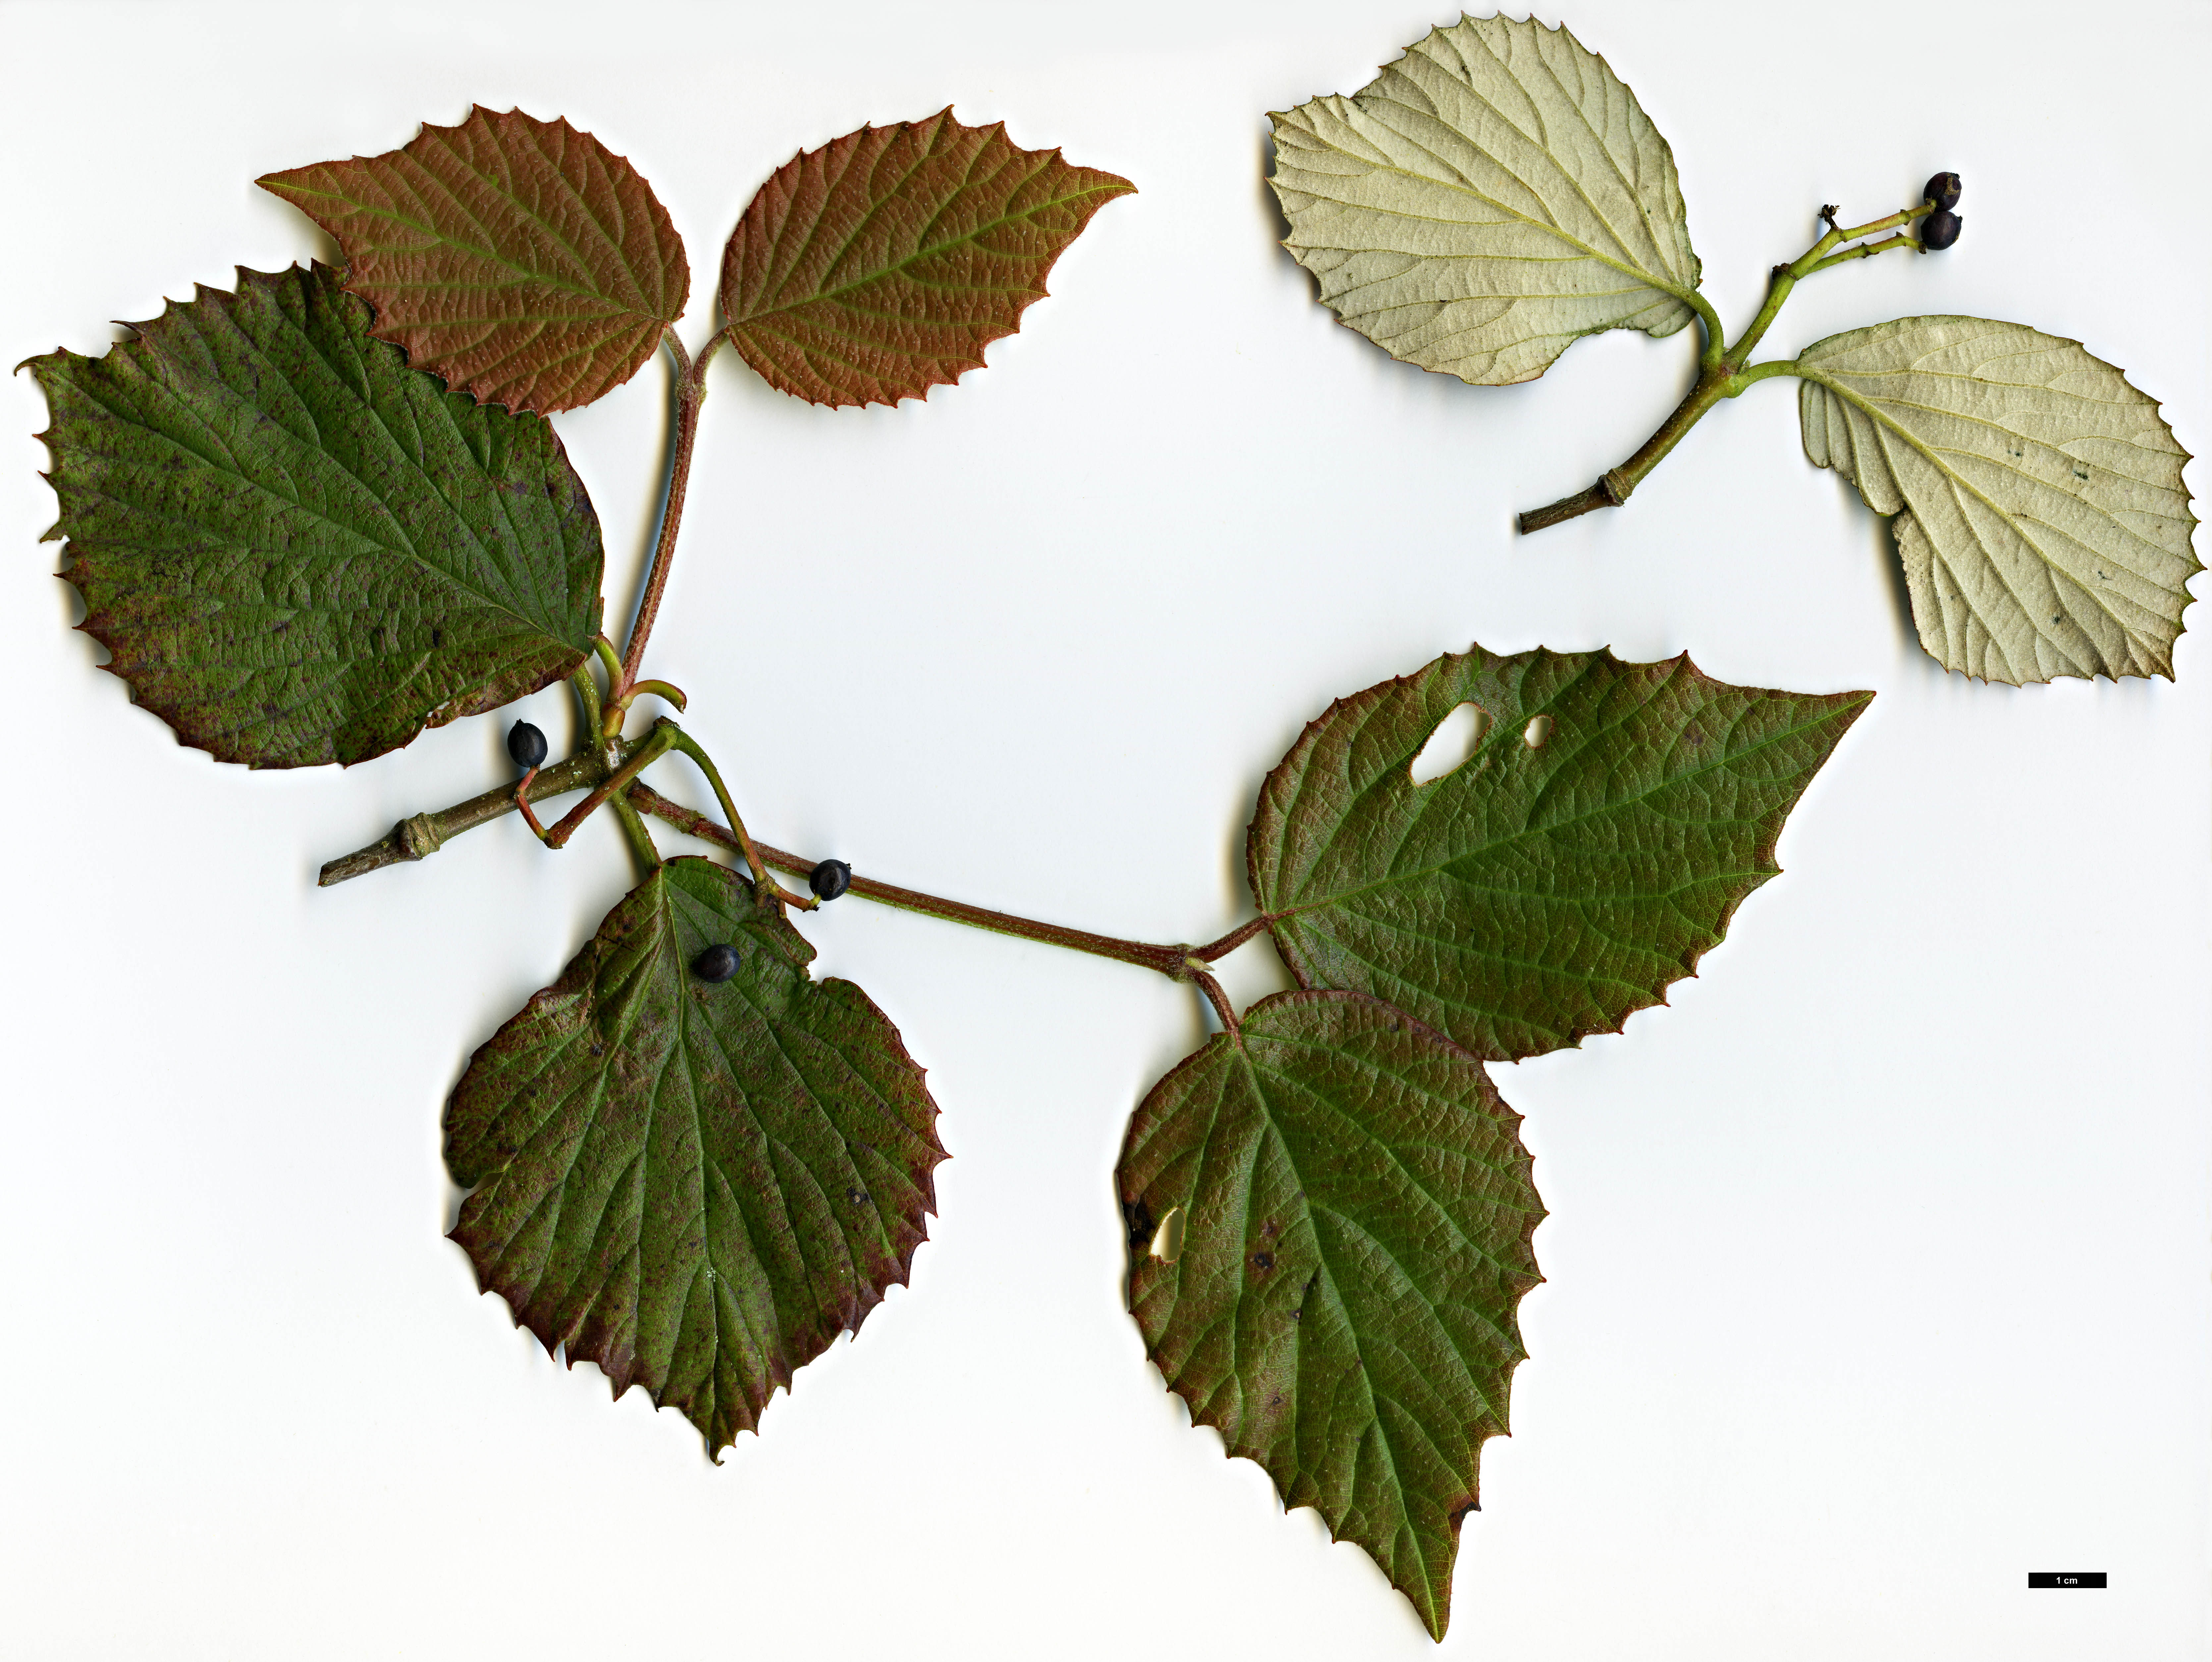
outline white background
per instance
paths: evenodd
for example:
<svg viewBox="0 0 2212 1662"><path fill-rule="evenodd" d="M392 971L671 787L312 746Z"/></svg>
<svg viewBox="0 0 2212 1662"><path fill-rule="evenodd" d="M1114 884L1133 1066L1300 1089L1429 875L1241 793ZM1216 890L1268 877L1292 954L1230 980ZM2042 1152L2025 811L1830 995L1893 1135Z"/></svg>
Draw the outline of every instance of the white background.
<svg viewBox="0 0 2212 1662"><path fill-rule="evenodd" d="M655 671L679 682L760 834L901 883L1145 939L1206 939L1248 916L1241 836L1260 776L1328 701L1469 644L1693 656L1728 681L1879 695L1794 814L1772 881L1671 1002L1579 1048L1495 1072L1526 1124L1547 1205L1510 1438L1487 1445L1444 1654L1530 1661L1917 1658L2159 1662L2206 1656L2212 650L2185 635L2177 681L2002 689L1944 675L1911 642L1886 531L1838 479L1803 463L1786 385L1723 407L1620 510L1517 541L1510 515L1579 488L1632 450L1685 385L1694 336L1591 339L1534 385L1480 390L1398 364L1332 319L1275 240L1263 112L1345 91L1449 13L1395 1L1043 6L799 7L0 6L0 360L103 347L164 300L328 249L306 220L250 183L264 171L395 147L476 102L570 118L641 167L690 248L693 344L707 335L720 244L757 182L802 145L941 107L1129 177L988 369L898 410L819 411L718 363ZM9 666L0 1261L0 1653L17 1658L1426 1658L1433 1647L1370 1563L1187 1422L1123 1313L1110 1167L1134 1101L1205 1030L1191 992L1139 971L844 901L803 927L900 1025L944 1110L940 1213L905 1289L814 1365L718 1468L686 1422L544 1356L447 1241L440 1105L471 1050L561 967L629 881L611 823L550 856L509 819L417 864L319 893L319 863L506 776L499 715L350 771L253 775L184 749L105 672L55 567L39 394L17 375L0 423L0 617ZM2158 398L2186 447L2210 446L2205 194L2212 8L2191 3L1853 5L1580 0L1565 19L1623 75L1675 149L1710 296L1735 326L1830 200L1870 219L1946 167L1966 180L1958 247L1839 269L1799 291L1769 350L1903 313L1973 312L2078 337ZM559 427L606 525L611 611L627 616L657 478L666 381L659 366ZM2106 1592L2027 1592L2029 1569L2106 1569ZM1240 999L1281 977L1258 946L1226 965ZM559 740L569 717L551 692L529 707Z"/></svg>

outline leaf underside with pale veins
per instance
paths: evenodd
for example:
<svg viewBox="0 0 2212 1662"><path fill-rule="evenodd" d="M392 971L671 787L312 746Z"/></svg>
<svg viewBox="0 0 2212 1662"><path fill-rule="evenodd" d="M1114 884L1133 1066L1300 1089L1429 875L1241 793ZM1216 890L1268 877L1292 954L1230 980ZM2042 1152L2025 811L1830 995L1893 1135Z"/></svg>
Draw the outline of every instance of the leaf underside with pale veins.
<svg viewBox="0 0 2212 1662"><path fill-rule="evenodd" d="M46 435L62 514L48 537L70 539L69 578L86 597L87 629L112 652L110 668L186 743L256 767L358 762L409 743L422 729L496 707L559 680L581 662L599 626L602 548L597 518L556 436L543 420L484 406L407 366L399 349L368 337L368 308L319 266L264 275L240 270L237 294L202 288L98 359L59 351L30 361L52 414Z"/></svg>
<svg viewBox="0 0 2212 1662"><path fill-rule="evenodd" d="M1491 655L1478 647L1339 701L1310 725L1265 782L1247 845L1252 888L1279 948L1303 986L1355 989L1389 1001L1483 1058L1514 1059L1619 1028L1630 1013L1656 1003L1717 943L1741 898L1778 870L1773 853L1785 816L1872 695L1811 695L1731 686L1705 676L1685 656L1658 664L1624 664L1607 652ZM1490 719L1474 754L1452 773L1416 786L1409 767L1445 717L1470 701Z"/></svg>
<svg viewBox="0 0 2212 1662"><path fill-rule="evenodd" d="M1291 230L1285 245L1320 283L1321 297L1346 323L1402 360L1480 384L1500 385L1536 378L1578 337L1620 327L1666 337L1689 323L1699 276L1670 149L1613 70L1563 29L1497 16L1435 29L1353 97L1324 96L1273 117L1276 156L1273 184Z"/></svg>
<svg viewBox="0 0 2212 1662"><path fill-rule="evenodd" d="M546 413L586 404L627 380L653 355L665 328L682 316L689 290L689 263L666 211L631 163L565 122L477 109L455 127L425 126L415 141L392 152L270 173L258 183L299 207L338 241L348 265L347 285L376 308L375 334L405 349L414 367L434 372L485 401Z"/></svg>
<svg viewBox="0 0 2212 1662"><path fill-rule="evenodd" d="M1515 1310L1538 1276L1530 1239L1543 1215L1517 1125L1476 1058L1370 997L1325 990L1276 995L1253 1006L1237 1034L1220 1034L1160 1081L1135 1113L1118 1173L1124 1209L1157 1220L1179 1206L1187 1222L1182 1253L1171 1264L1133 1247L1130 1307L1169 1387L1189 1402L1194 1421L1218 1428L1230 1451L1267 1470L1287 1506L1313 1505L1335 1536L1365 1549L1440 1639L1449 1619L1451 1570L1461 1517L1475 1504L1480 1444L1506 1429L1510 1373L1524 1355Z"/></svg>
<svg viewBox="0 0 2212 1662"><path fill-rule="evenodd" d="M759 374L781 390L824 405L895 404L982 366L985 345L1018 330L1022 311L1046 294L1045 278L1057 258L1105 203L1135 188L1118 175L1064 163L1058 150L1025 151L1007 139L1003 124L976 129L953 120L949 109L922 121L863 128L793 158L760 187L726 246L720 295L732 343Z"/></svg>
<svg viewBox="0 0 2212 1662"><path fill-rule="evenodd" d="M1947 669L2014 685L2067 676L2168 676L2197 560L2183 467L2188 459L2150 399L2079 344L2013 324L1940 316L1901 319L1832 337L1808 349L1797 361L1803 442L1808 458L1852 480L1870 508L1890 516L1923 646Z"/></svg>
<svg viewBox="0 0 2212 1662"><path fill-rule="evenodd" d="M619 903L574 961L477 1052L447 1107L447 1161L456 1182L472 1188L453 1233L490 1290L548 1347L599 1364L619 1396L634 1384L693 1421L714 1455L757 1423L773 1392L904 1281L934 1206L935 1107L890 1020L851 982L811 980L812 949L777 912L755 906L747 882L715 863L673 859ZM708 985L689 969L702 949L734 944L742 960L734 979Z"/></svg>

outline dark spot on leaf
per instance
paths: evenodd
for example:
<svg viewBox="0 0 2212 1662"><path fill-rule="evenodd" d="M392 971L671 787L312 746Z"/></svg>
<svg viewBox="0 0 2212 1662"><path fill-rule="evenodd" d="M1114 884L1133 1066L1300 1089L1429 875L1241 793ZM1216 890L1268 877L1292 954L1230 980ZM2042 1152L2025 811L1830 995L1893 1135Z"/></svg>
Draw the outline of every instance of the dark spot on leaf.
<svg viewBox="0 0 2212 1662"><path fill-rule="evenodd" d="M866 1192L857 1186L848 1188L847 1198L850 1204L859 1205L865 1203L867 1198Z"/></svg>
<svg viewBox="0 0 2212 1662"><path fill-rule="evenodd" d="M603 1055L604 1046L599 1043L595 1041L589 1046L590 1052L594 1058Z"/></svg>
<svg viewBox="0 0 2212 1662"><path fill-rule="evenodd" d="M1123 1204L1129 1250L1133 1257L1140 1256L1148 1251L1157 1228L1157 1222L1142 1197Z"/></svg>
<svg viewBox="0 0 2212 1662"><path fill-rule="evenodd" d="M1261 1252L1253 1255L1252 1263L1261 1271L1271 1271L1274 1266L1274 1259L1271 1253Z"/></svg>
<svg viewBox="0 0 2212 1662"><path fill-rule="evenodd" d="M1283 1394L1279 1391L1272 1394L1267 1404L1268 1408L1279 1407L1283 1404L1284 1398Z"/></svg>
<svg viewBox="0 0 2212 1662"><path fill-rule="evenodd" d="M1279 1233L1279 1226L1276 1222L1270 1220L1263 1223L1260 1232L1263 1239L1272 1239Z"/></svg>

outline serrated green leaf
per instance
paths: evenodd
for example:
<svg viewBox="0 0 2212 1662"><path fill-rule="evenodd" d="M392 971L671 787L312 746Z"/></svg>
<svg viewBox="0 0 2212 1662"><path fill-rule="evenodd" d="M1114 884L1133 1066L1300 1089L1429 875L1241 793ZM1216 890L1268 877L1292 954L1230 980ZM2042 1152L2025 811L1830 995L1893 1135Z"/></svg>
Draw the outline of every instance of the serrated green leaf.
<svg viewBox="0 0 2212 1662"><path fill-rule="evenodd" d="M774 1392L905 1280L934 1204L935 1108L894 1027L855 985L811 978L811 949L776 910L756 907L747 882L719 864L690 858L671 861L619 902L576 960L477 1052L447 1106L447 1160L456 1182L472 1188L453 1233L490 1290L548 1347L599 1364L618 1397L634 1384L691 1419L714 1454L756 1422ZM709 985L688 967L706 946L734 944L742 958L734 978Z"/></svg>
<svg viewBox="0 0 2212 1662"><path fill-rule="evenodd" d="M1247 845L1252 889L1279 949L1303 986L1352 989L1382 998L1486 1058L1514 1058L1562 1047L1590 1033L1618 1030L1629 1013L1654 1004L1718 941L1741 899L1778 870L1773 853L1784 817L1871 694L1805 695L1735 687L1710 679L1683 657L1653 664L1622 663L1607 652L1493 655L1478 647L1339 701L1310 726L1265 782ZM1410 767L1444 718L1470 701L1491 719L1469 760L1445 776L1416 786Z"/></svg>
<svg viewBox="0 0 2212 1662"><path fill-rule="evenodd" d="M732 343L757 372L778 389L825 405L894 404L981 366L986 344L1018 330L1022 311L1046 294L1044 280L1057 258L1105 203L1135 188L1120 176L1064 163L1058 150L1025 151L1007 139L1003 124L973 129L953 119L949 109L920 122L865 127L795 157L766 181L747 208L725 249L720 298Z"/></svg>
<svg viewBox="0 0 2212 1662"><path fill-rule="evenodd" d="M1320 282L1322 297L1343 320L1398 358L1478 384L1501 385L1536 378L1578 337L1623 326L1663 337L1688 324L1699 276L1670 149L1613 70L1564 29L1494 15L1435 29L1353 97L1325 96L1273 117L1276 159L1273 184L1292 232L1285 245Z"/></svg>
<svg viewBox="0 0 2212 1662"><path fill-rule="evenodd" d="M1942 316L1900 319L1825 338L1800 355L1801 419L1808 458L1852 481L1870 508L1891 516L1922 645L1948 669L2014 685L2066 676L2172 676L2172 650L2197 561L2183 468L2188 459L2150 398L2079 344L2009 323Z"/></svg>
<svg viewBox="0 0 2212 1662"><path fill-rule="evenodd" d="M427 125L409 145L380 155L318 164L264 176L258 183L299 207L337 240L347 261L347 285L376 308L375 334L405 349L414 367L434 372L484 401L545 413L582 406L627 380L653 355L665 327L681 317L688 296L689 264L667 212L631 163L567 123L474 108L459 125Z"/></svg>
<svg viewBox="0 0 2212 1662"><path fill-rule="evenodd" d="M1521 1297L1540 1281L1530 1241L1543 1213L1513 1113L1498 1097L1479 1060L1374 998L1341 992L1304 992L1268 998L1164 1077L1136 1111L1117 1175L1123 1207L1141 1221L1182 1209L1182 1251L1171 1263L1133 1243L1130 1307L1169 1387L1188 1401L1194 1422L1218 1428L1229 1450L1265 1467L1287 1506L1313 1505L1337 1538L1364 1548L1440 1639L1449 1621L1450 1580L1460 1519L1476 1502L1480 1444L1506 1429L1510 1374L1524 1356L1515 1313Z"/></svg>
<svg viewBox="0 0 2212 1662"><path fill-rule="evenodd" d="M68 537L72 562L65 573L86 597L86 628L113 653L109 667L187 743L256 767L358 762L409 743L422 729L496 707L562 678L581 660L599 628L602 549L597 518L556 436L542 420L482 406L406 366L398 349L368 337L368 309L321 266L264 275L241 270L236 294L203 288L97 360L60 350L30 361L53 416L46 434L62 515L47 538Z"/></svg>

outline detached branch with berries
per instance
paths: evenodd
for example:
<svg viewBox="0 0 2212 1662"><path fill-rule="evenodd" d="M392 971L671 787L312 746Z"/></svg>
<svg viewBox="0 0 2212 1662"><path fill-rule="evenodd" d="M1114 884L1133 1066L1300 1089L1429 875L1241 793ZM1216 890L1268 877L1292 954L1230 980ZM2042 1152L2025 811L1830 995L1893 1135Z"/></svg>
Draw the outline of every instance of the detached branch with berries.
<svg viewBox="0 0 2212 1662"><path fill-rule="evenodd" d="M2196 559L2183 452L2149 397L2079 343L2017 324L1955 315L1905 318L1826 337L1788 361L1753 361L1753 353L1798 283L1837 266L1900 249L1935 253L1958 242L1960 178L1947 170L1929 179L1913 206L1855 227L1823 209L1824 234L1796 259L1772 269L1763 306L1733 341L1703 293L1673 151L1625 84L1564 28L1493 16L1436 29L1351 98L1325 96L1274 116L1274 188L1291 230L1285 243L1342 320L1400 359L1482 385L1537 378L1578 337L1621 327L1666 337L1697 322L1704 341L1692 389L1636 453L1573 494L1517 517L1525 534L1622 504L1710 410L1764 379L1796 378L1806 456L1852 481L1868 507L1890 519L1922 646L1948 669L1992 681L2170 675Z"/></svg>

